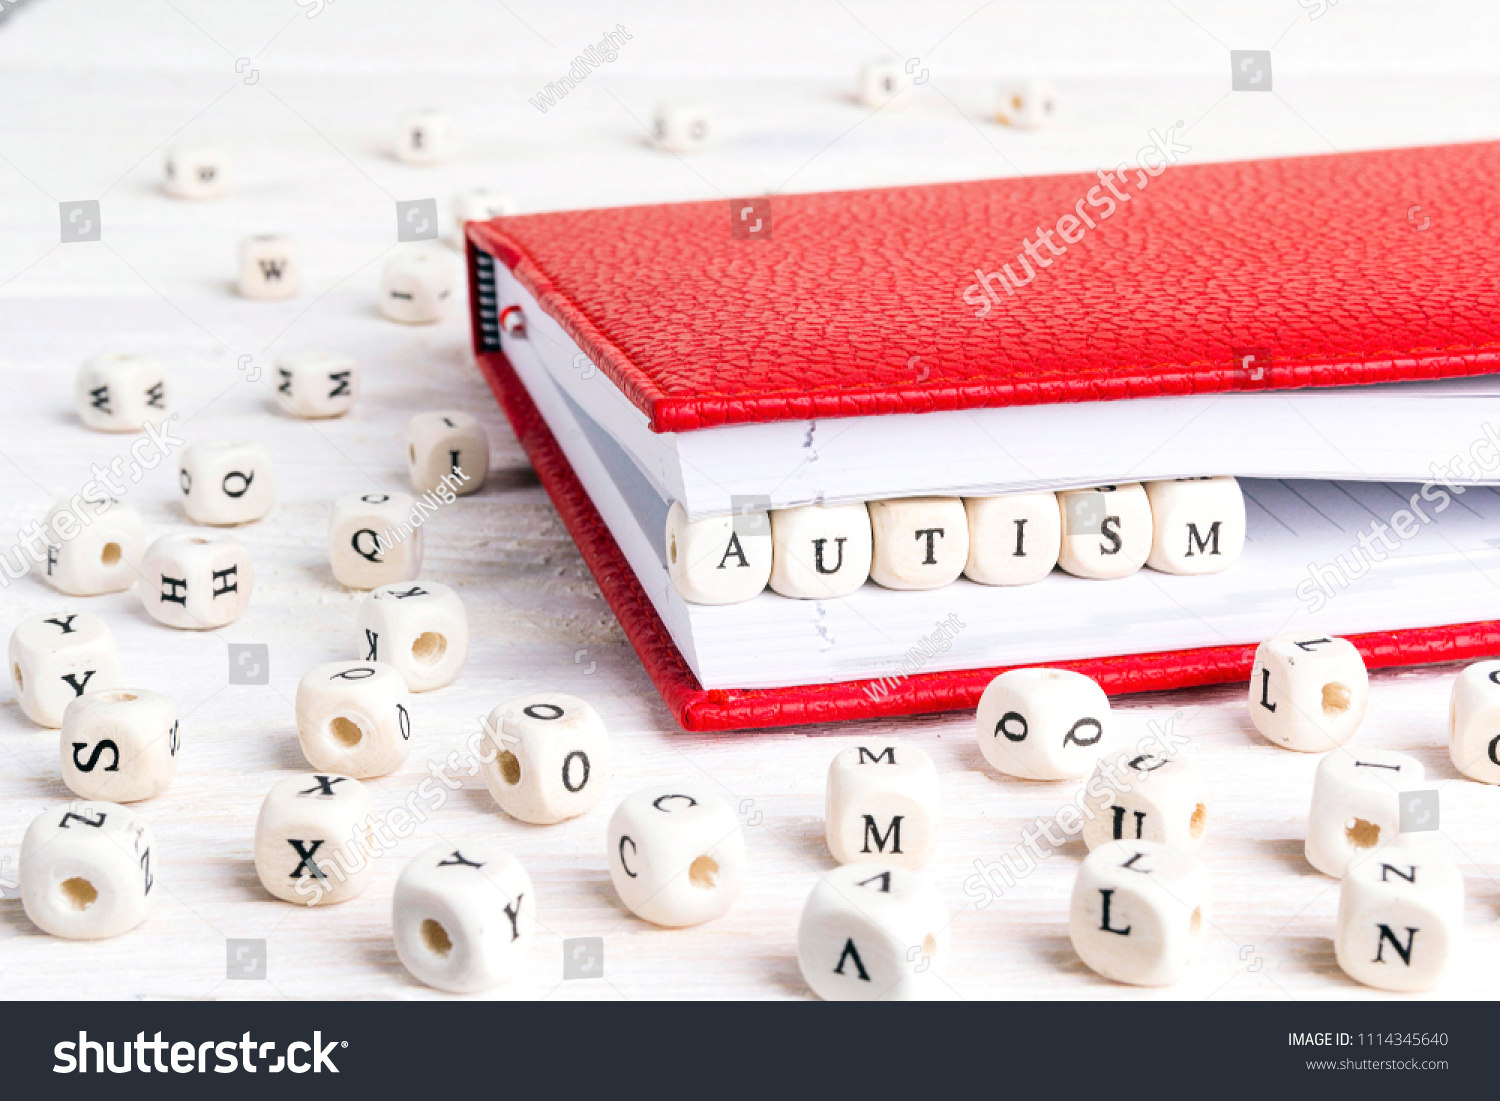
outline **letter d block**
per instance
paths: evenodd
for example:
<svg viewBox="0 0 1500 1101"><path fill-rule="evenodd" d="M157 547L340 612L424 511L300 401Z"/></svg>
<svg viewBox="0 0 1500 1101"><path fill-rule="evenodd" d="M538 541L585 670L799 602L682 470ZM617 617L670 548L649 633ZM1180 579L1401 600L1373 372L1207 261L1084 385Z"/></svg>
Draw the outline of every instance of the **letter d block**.
<svg viewBox="0 0 1500 1101"><path fill-rule="evenodd" d="M1183 977L1198 954L1208 923L1209 885L1204 867L1194 856L1151 841L1111 841L1089 852L1075 881L1070 907L1070 934L1076 952L1093 971L1116 982L1153 986L1170 985Z"/></svg>
<svg viewBox="0 0 1500 1101"><path fill-rule="evenodd" d="M753 598L764 590L770 578L773 562L773 550L768 517L758 515L762 534L736 532L732 515L690 521L680 503L673 503L668 515L665 534L667 562L670 576L679 595L689 603L716 605L742 602Z"/></svg>
<svg viewBox="0 0 1500 1101"><path fill-rule="evenodd" d="M278 782L265 797L256 824L254 850L255 870L266 889L278 899L308 905L340 902L355 897L367 886L378 843L370 823L376 810L374 798L358 780L343 775L310 773L297 775Z"/></svg>
<svg viewBox="0 0 1500 1101"><path fill-rule="evenodd" d="M1451 862L1430 852L1396 847L1349 870L1341 884L1335 951L1339 966L1355 981L1392 992L1429 990L1441 985L1455 961L1463 931L1464 888L1462 876Z"/></svg>
<svg viewBox="0 0 1500 1101"><path fill-rule="evenodd" d="M422 568L423 534L420 523L413 525L414 500L404 493L377 493L347 495L335 501L329 529L329 552L331 569L336 580L352 589L368 590L387 585L415 580Z"/></svg>
<svg viewBox="0 0 1500 1101"><path fill-rule="evenodd" d="M935 850L940 797L937 772L931 758L915 745L893 741L867 741L844 749L833 760L828 771L825 804L826 836L830 851L839 864L874 863L915 870L926 864Z"/></svg>

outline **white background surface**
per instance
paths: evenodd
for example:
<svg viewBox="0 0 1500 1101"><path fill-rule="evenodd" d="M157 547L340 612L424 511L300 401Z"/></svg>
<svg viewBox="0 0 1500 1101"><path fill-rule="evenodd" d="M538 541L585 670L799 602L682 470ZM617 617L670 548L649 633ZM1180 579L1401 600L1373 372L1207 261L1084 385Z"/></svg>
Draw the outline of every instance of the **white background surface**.
<svg viewBox="0 0 1500 1101"><path fill-rule="evenodd" d="M433 841L487 837L516 851L535 881L544 933L523 972L496 997L806 996L793 955L797 914L817 875L832 866L821 836L826 762L858 733L897 732L934 755L946 792L941 847L931 871L954 914L950 983L955 997L1359 997L1371 994L1337 972L1331 943L1338 885L1307 866L1300 847L1315 760L1268 746L1252 732L1238 686L1118 700L1120 745L1172 713L1213 788L1208 860L1217 898L1204 960L1177 989L1141 993L1088 973L1068 945L1065 905L1083 844L1067 844L1001 902L978 911L962 891L975 859L996 860L1038 815L1051 816L1075 787L1009 781L983 766L968 715L734 736L684 736L656 697L472 366L464 318L412 330L379 319L372 290L393 236L394 202L483 185L507 189L527 210L1083 169L1132 157L1148 131L1182 120L1194 160L1495 138L1500 9L1481 3L1339 2L1318 18L1287 2L647 4L336 0L311 18L291 0L29 0L0 29L0 545L131 442L83 430L70 410L71 375L85 356L109 348L145 351L168 364L180 436L259 438L277 456L280 497L272 516L239 532L258 567L256 598L241 621L213 635L169 631L148 620L133 593L72 601L28 577L0 591L0 627L59 608L96 610L112 624L130 683L170 693L184 722L183 770L168 793L138 807L158 835L160 895L151 919L130 935L100 944L62 943L36 931L12 896L0 902L0 993L47 997L426 997L394 958L388 897L402 860ZM500 815L476 778L378 867L369 891L351 903L313 912L270 899L253 874L250 837L261 796L278 779L302 767L290 703L300 674L316 663L353 655L356 596L332 582L323 547L329 501L342 493L404 486L400 431L415 409L466 408L482 416L494 442L490 484L429 522L428 573L464 594L477 640L460 682L416 701L416 750L404 770L371 784L382 808L395 806L498 702L538 688L578 692L599 706L615 738L616 777L603 803L583 819L544 829ZM689 779L719 791L744 813L752 870L742 899L724 919L687 931L649 928L621 908L608 881L602 841L609 809L631 789ZM1431 839L1461 863L1468 892L1465 959L1443 994L1491 996L1497 972L1495 791L1457 778L1443 746L1449 669L1376 675L1360 744L1413 751L1443 793L1443 830ZM296 348L335 348L359 357L365 396L348 419L313 425L281 417L250 369ZM63 801L55 733L32 727L7 694L0 698L0 857L15 858L25 827L44 805ZM249 303L231 292L237 239L267 230L301 238L307 287L292 303ZM162 146L187 138L223 142L233 153L233 197L199 205L168 200L157 187ZM384 151L397 113L426 103L452 110L465 140L460 159L434 170L397 165ZM1061 90L1062 117L1051 133L1016 134L984 120L998 79L1013 72L1049 76ZM651 150L642 125L657 99L701 99L714 114L715 148L688 162ZM846 98L860 60L889 51L930 70L907 109L873 115ZM616 23L633 35L618 59L544 115L525 101ZM169 463L129 488L152 536L184 528ZM1229 95L1228 49L1273 49L1274 93ZM59 246L57 202L101 199L103 242ZM604 936L605 979L562 983L561 937ZM227 642L270 644L270 687L226 686ZM225 937L268 939L269 980L225 981Z"/></svg>

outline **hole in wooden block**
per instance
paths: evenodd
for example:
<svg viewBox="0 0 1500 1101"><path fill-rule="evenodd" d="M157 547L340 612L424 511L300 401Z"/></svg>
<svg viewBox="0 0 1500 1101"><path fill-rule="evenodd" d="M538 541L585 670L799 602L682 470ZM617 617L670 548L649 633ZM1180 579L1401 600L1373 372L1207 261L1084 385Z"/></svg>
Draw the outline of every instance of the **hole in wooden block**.
<svg viewBox="0 0 1500 1101"><path fill-rule="evenodd" d="M349 718L338 716L331 721L329 729L334 740L343 746L351 748L358 745L363 738L364 732L358 724Z"/></svg>
<svg viewBox="0 0 1500 1101"><path fill-rule="evenodd" d="M927 934L922 942L921 951L922 955L932 960L937 955L937 943L935 935Z"/></svg>
<svg viewBox="0 0 1500 1101"><path fill-rule="evenodd" d="M1199 935L1201 931L1203 918L1201 908L1195 908L1190 920L1190 934L1195 937Z"/></svg>
<svg viewBox="0 0 1500 1101"><path fill-rule="evenodd" d="M1203 835L1206 825L1207 810L1205 804L1198 803L1190 818L1190 836L1195 839L1199 838Z"/></svg>
<svg viewBox="0 0 1500 1101"><path fill-rule="evenodd" d="M122 551L119 544L111 542L104 545L101 554L101 561L103 565L110 566L117 564L120 560Z"/></svg>
<svg viewBox="0 0 1500 1101"><path fill-rule="evenodd" d="M435 632L424 632L412 644L412 655L417 662L426 665L434 664L442 658L446 650L447 645L445 636Z"/></svg>
<svg viewBox="0 0 1500 1101"><path fill-rule="evenodd" d="M1347 687L1337 682L1331 682L1324 685L1322 692L1322 707L1325 715L1338 715L1348 710L1351 702L1351 696Z"/></svg>
<svg viewBox="0 0 1500 1101"><path fill-rule="evenodd" d="M411 463L415 463L415 452L414 445L409 445L409 460Z"/></svg>
<svg viewBox="0 0 1500 1101"><path fill-rule="evenodd" d="M24 683L23 676L19 664L17 663L13 665L13 677L18 693L22 690Z"/></svg>
<svg viewBox="0 0 1500 1101"><path fill-rule="evenodd" d="M521 777L521 767L518 758L512 753L507 750L502 750L497 757L497 763L502 779L507 783L512 785L519 784Z"/></svg>
<svg viewBox="0 0 1500 1101"><path fill-rule="evenodd" d="M690 866L689 871L690 882L697 887L708 889L715 887L719 866L711 856L703 855L694 860Z"/></svg>
<svg viewBox="0 0 1500 1101"><path fill-rule="evenodd" d="M669 540L669 559L671 565L677 563L677 541L674 533Z"/></svg>
<svg viewBox="0 0 1500 1101"><path fill-rule="evenodd" d="M422 940L427 949L439 957L446 957L452 949L452 942L444 927L438 922L432 919L424 919L420 928Z"/></svg>
<svg viewBox="0 0 1500 1101"><path fill-rule="evenodd" d="M1362 819L1355 818L1346 823L1346 837L1350 844L1356 848L1363 849L1373 848L1379 843L1381 831L1379 826Z"/></svg>
<svg viewBox="0 0 1500 1101"><path fill-rule="evenodd" d="M193 545L206 545L209 540L199 537L192 537L187 540L187 542Z"/></svg>
<svg viewBox="0 0 1500 1101"><path fill-rule="evenodd" d="M83 911L89 908L98 898L98 893L95 887L86 879L79 877L73 877L64 881L61 885L61 892L73 910Z"/></svg>
<svg viewBox="0 0 1500 1101"><path fill-rule="evenodd" d="M137 700L137 696L131 693L125 692L111 692L105 698L110 702L131 702Z"/></svg>

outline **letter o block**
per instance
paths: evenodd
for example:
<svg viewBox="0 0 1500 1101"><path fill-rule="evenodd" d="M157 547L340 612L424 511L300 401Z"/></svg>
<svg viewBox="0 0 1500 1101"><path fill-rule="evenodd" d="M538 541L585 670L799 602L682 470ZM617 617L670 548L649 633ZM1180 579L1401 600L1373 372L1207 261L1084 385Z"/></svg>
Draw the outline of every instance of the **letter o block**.
<svg viewBox="0 0 1500 1101"><path fill-rule="evenodd" d="M930 757L914 744L871 740L843 749L829 765L825 803L826 836L830 851L839 864L876 863L913 870L927 864L935 850L940 797L937 771Z"/></svg>
<svg viewBox="0 0 1500 1101"><path fill-rule="evenodd" d="M984 691L977 709L977 735L982 754L999 772L1025 779L1042 780L1076 779L1088 775L1108 747L1105 735L1110 723L1109 700L1097 683L1083 674L1060 669L1028 668L1008 671L997 676Z"/></svg>
<svg viewBox="0 0 1500 1101"><path fill-rule="evenodd" d="M481 766L484 782L500 808L521 821L547 826L585 813L597 803L610 781L612 771L609 739L603 720L592 706L577 697L554 693L538 693L499 705L488 716L485 755L489 760Z"/></svg>
<svg viewBox="0 0 1500 1101"><path fill-rule="evenodd" d="M295 704L299 737L304 756L315 769L346 774L361 779L386 775L400 767L411 753L411 696L399 672L383 662L334 662L315 667L302 677L297 690Z"/></svg>

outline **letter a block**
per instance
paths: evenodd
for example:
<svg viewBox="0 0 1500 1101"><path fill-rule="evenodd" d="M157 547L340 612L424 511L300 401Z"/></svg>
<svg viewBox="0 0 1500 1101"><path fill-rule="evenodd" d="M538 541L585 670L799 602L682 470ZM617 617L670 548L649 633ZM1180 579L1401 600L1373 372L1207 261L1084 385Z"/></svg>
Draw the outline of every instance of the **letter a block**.
<svg viewBox="0 0 1500 1101"><path fill-rule="evenodd" d="M735 517L726 516L690 521L680 503L674 503L669 511L665 534L667 562L670 576L679 595L689 603L716 605L746 601L761 593L768 583L772 568L772 541L768 519L763 513L741 519L759 523L762 534L747 534L735 529Z"/></svg>

